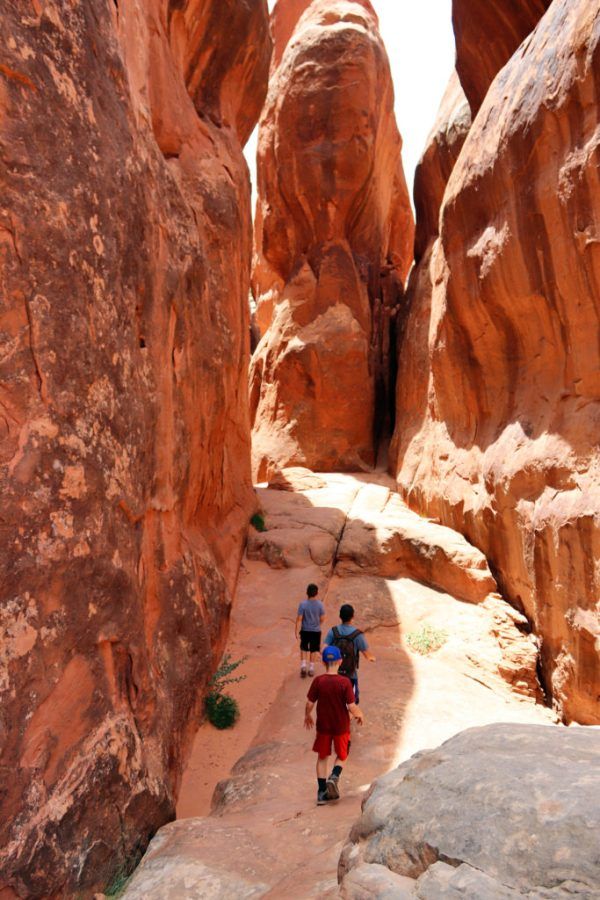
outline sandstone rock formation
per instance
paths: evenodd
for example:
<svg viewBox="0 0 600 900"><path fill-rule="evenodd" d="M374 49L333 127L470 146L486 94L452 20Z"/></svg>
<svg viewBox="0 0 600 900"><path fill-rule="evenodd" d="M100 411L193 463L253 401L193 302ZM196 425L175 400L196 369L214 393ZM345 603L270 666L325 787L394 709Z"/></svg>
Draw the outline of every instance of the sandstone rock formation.
<svg viewBox="0 0 600 900"><path fill-rule="evenodd" d="M418 879L411 894L409 882L402 882L403 896L433 900L442 897L508 898L513 897L548 898L573 896L592 897L600 893L600 868L596 837L600 822L600 808L596 801L600 788L600 772L597 762L600 751L600 733L594 729L566 729L549 726L498 724L464 731L435 750L422 752L375 782L340 859L339 874L344 898L370 897L367 889L375 877L383 882L382 866L403 878Z"/></svg>
<svg viewBox="0 0 600 900"><path fill-rule="evenodd" d="M462 85L469 102L473 116L477 113L492 82L498 71L505 65L521 43L531 32L550 5L553 0L452 0L452 19L456 42L456 68Z"/></svg>
<svg viewBox="0 0 600 900"><path fill-rule="evenodd" d="M53 898L104 887L121 868L133 864L153 831L172 816L182 761L195 725L194 711L215 655L220 651L248 515L252 508L246 390L249 268L251 244L248 177L240 146L255 123L265 94L270 51L266 0L128 0L71 4L17 0L1 9L5 51L0 71L2 206L0 210L1 357L0 362L1 601L0 610L0 895Z"/></svg>
<svg viewBox="0 0 600 900"><path fill-rule="evenodd" d="M281 466L302 465L321 471L362 469L374 463L378 428L385 417L390 383L390 332L395 309L411 259L413 224L400 157L401 144L393 112L393 94L389 65L369 0L308 0L303 4L279 5L275 13L275 37L288 46L276 46L268 97L261 121L258 155L258 195L253 280L258 322L264 336L253 358L251 373L251 414L254 420L253 458L258 481L268 477Z"/></svg>
<svg viewBox="0 0 600 900"><path fill-rule="evenodd" d="M541 640L541 666L546 688L561 715L585 723L600 723L599 582L593 562L600 550L600 486L597 439L600 422L600 364L597 340L600 299L598 188L597 180L598 116L596 85L600 14L596 4L555 0L525 45L496 77L468 134L445 190L440 217L440 237L428 249L415 276L401 351L397 402L398 418L392 458L401 491L411 507L465 534L486 555L503 595L526 614Z"/></svg>

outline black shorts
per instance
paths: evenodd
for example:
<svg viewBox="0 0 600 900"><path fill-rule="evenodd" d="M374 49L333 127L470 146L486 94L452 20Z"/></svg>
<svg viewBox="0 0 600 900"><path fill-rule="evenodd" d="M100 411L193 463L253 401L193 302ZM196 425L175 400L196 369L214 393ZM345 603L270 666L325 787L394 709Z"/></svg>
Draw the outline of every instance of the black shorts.
<svg viewBox="0 0 600 900"><path fill-rule="evenodd" d="M317 632L302 630L300 632L300 649L305 652L320 652L321 636L321 631Z"/></svg>

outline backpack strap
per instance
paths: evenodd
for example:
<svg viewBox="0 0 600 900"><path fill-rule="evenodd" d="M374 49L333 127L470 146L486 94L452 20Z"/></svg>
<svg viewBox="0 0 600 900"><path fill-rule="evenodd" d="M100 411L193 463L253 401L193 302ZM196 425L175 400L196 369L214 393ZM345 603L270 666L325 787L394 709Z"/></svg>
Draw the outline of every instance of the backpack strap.
<svg viewBox="0 0 600 900"><path fill-rule="evenodd" d="M334 640L336 640L340 638L340 634L337 626L333 626L332 631Z"/></svg>
<svg viewBox="0 0 600 900"><path fill-rule="evenodd" d="M361 634L364 633L359 629L355 629L353 632L345 636L348 640L352 640L352 641Z"/></svg>

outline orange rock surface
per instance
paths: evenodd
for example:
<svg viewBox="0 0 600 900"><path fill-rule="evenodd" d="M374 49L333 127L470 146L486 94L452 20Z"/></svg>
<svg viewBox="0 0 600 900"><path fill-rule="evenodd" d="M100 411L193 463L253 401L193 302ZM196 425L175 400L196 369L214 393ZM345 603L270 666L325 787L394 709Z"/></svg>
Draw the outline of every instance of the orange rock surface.
<svg viewBox="0 0 600 900"><path fill-rule="evenodd" d="M598 557L600 550L600 471L597 445L600 425L600 364L598 342L600 294L597 74L600 30L600 11L595 3L555 1L528 41L497 76L469 132L449 180L442 203L440 238L432 242L415 275L400 361L397 428L392 456L401 492L412 507L460 531L486 555L503 595L525 612L541 642L541 670L545 686L560 714L569 721L600 724L600 635Z"/></svg>
<svg viewBox="0 0 600 900"><path fill-rule="evenodd" d="M251 412L254 422L253 459L259 481L282 466L303 465L315 470L355 470L370 466L374 461L377 437L375 430L384 415L389 398L390 325L411 259L413 224L400 156L401 143L393 112L393 91L388 62L374 11L367 0L314 0L301 15L301 4L278 5L274 15L275 37L288 46L274 48L279 64L272 70L267 102L262 116L258 152L258 193L253 280L258 322L263 336L253 358L251 370Z"/></svg>
<svg viewBox="0 0 600 900"><path fill-rule="evenodd" d="M0 483L2 491L0 641L0 894L4 897L90 896L137 858L156 827L173 817L182 762L196 722L195 710L215 656L221 649L247 521L252 507L247 396L249 274L251 246L249 184L241 146L255 123L266 92L270 50L266 0L128 0L74 4L17 0L2 9L4 52L0 73L0 127L2 195L0 214Z"/></svg>
<svg viewBox="0 0 600 900"><path fill-rule="evenodd" d="M533 29L553 0L452 0L452 19L456 40L456 67L462 86L470 104L473 116L477 113L494 78Z"/></svg>

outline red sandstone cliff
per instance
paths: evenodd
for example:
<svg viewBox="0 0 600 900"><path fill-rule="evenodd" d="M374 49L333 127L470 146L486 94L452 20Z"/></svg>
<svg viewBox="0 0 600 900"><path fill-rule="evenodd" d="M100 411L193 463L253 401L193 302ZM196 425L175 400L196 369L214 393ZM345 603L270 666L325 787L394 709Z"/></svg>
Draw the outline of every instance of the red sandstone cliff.
<svg viewBox="0 0 600 900"><path fill-rule="evenodd" d="M394 454L400 489L413 507L461 531L486 554L505 595L525 611L540 639L542 679L558 710L568 720L599 724L600 641L598 557L600 550L600 483L597 446L600 429L600 355L598 338L600 305L600 187L598 183L600 10L585 0L555 0L529 39L497 75L469 132L448 183L442 205L440 239L431 243L413 279L410 311L401 349Z"/></svg>
<svg viewBox="0 0 600 900"><path fill-rule="evenodd" d="M456 67L462 86L470 105L473 116L477 113L496 74L508 61L520 44L530 33L553 0L452 0L452 19L456 40Z"/></svg>
<svg viewBox="0 0 600 900"><path fill-rule="evenodd" d="M4 54L0 72L0 138L2 193L0 216L0 481L1 485L0 730L0 895L50 898L101 889L122 866L133 863L155 828L173 816L178 779L199 696L222 638L252 497L246 391L249 269L251 242L248 176L240 149L257 117L265 95L270 53L266 0L89 0L78 4L17 0L2 7Z"/></svg>
<svg viewBox="0 0 600 900"><path fill-rule="evenodd" d="M413 226L400 155L401 144L393 112L393 91L387 57L378 30L377 19L368 0L316 0L288 7L280 3L274 13L276 39L289 42L285 48L276 45L268 97L261 121L258 155L258 195L253 282L263 338L253 357L251 372L251 413L254 418L253 447L254 467L259 480L283 465L300 464L316 470L359 469L373 464L375 453L374 429L385 412L389 373L390 320L410 264Z"/></svg>

